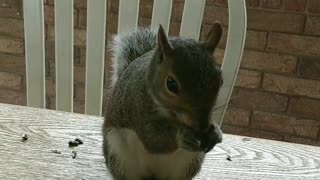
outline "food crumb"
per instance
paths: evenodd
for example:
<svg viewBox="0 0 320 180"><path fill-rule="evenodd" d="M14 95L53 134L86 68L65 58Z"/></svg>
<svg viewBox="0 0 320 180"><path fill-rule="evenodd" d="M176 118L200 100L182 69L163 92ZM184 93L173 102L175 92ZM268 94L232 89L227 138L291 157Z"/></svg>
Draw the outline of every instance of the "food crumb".
<svg viewBox="0 0 320 180"><path fill-rule="evenodd" d="M229 154L226 159L229 161L233 161L231 159L231 156Z"/></svg>
<svg viewBox="0 0 320 180"><path fill-rule="evenodd" d="M83 142L80 138L76 138L74 141L78 142L78 144L83 144Z"/></svg>
<svg viewBox="0 0 320 180"><path fill-rule="evenodd" d="M244 142L249 141L252 139L250 138L244 138L242 139Z"/></svg>
<svg viewBox="0 0 320 180"><path fill-rule="evenodd" d="M69 143L69 147L77 147L79 145L83 144L83 141L79 138L74 139L76 140L70 141L69 141L68 145Z"/></svg>
<svg viewBox="0 0 320 180"><path fill-rule="evenodd" d="M69 147L75 147L79 145L79 142L75 141L69 141L68 145L69 143Z"/></svg>
<svg viewBox="0 0 320 180"><path fill-rule="evenodd" d="M72 158L75 159L77 155L77 152L76 151L72 151L72 155L73 153Z"/></svg>
<svg viewBox="0 0 320 180"><path fill-rule="evenodd" d="M51 150L51 152L57 154L61 154L61 151L55 150Z"/></svg>
<svg viewBox="0 0 320 180"><path fill-rule="evenodd" d="M23 134L22 139L22 141L24 141L28 140L28 138L27 134Z"/></svg>

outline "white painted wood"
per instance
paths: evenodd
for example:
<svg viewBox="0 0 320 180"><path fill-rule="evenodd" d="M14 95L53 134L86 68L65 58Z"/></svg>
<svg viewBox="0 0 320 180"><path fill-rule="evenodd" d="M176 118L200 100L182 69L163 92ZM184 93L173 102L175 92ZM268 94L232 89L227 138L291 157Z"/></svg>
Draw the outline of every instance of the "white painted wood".
<svg viewBox="0 0 320 180"><path fill-rule="evenodd" d="M71 112L73 111L73 51L73 23L74 25L73 18L73 0L67 0L69 1L61 0L55 0L55 45L56 77L56 109L59 110Z"/></svg>
<svg viewBox="0 0 320 180"><path fill-rule="evenodd" d="M118 33L121 33L126 32L134 28L137 28L139 11L139 0L119 0L119 10L118 29Z"/></svg>
<svg viewBox="0 0 320 180"><path fill-rule="evenodd" d="M102 112L103 89L104 71L105 45L106 16L107 2L106 0L96 0L92 1L87 1L87 33L86 66L86 80L85 103L85 113L88 114L100 116Z"/></svg>
<svg viewBox="0 0 320 180"><path fill-rule="evenodd" d="M188 37L190 38L199 39L199 38L201 27L203 16L204 9L206 0L185 0L184 9L181 23L180 32L180 36Z"/></svg>
<svg viewBox="0 0 320 180"><path fill-rule="evenodd" d="M172 0L154 0L153 7L152 17L151 26L152 29L158 29L160 24L162 25L168 35L169 29L170 21L172 9Z"/></svg>
<svg viewBox="0 0 320 180"><path fill-rule="evenodd" d="M229 24L227 41L222 68L224 83L219 93L216 106L213 113L213 120L217 122L221 125L224 117L225 112L227 108L238 73L241 61L246 37L247 25L247 18L245 0L228 0L229 16Z"/></svg>
<svg viewBox="0 0 320 180"><path fill-rule="evenodd" d="M44 36L44 16L43 0L33 0L31 1L23 1L24 30L25 38L25 48L26 70L27 98L27 105L32 107L45 108L45 53L44 45L45 47Z"/></svg>
<svg viewBox="0 0 320 180"><path fill-rule="evenodd" d="M101 129L103 121L102 117L34 108L12 105L0 104L0 135L1 139L0 152L0 162L1 166L0 175L0 180L15 179L33 180L36 179L67 179L78 180L82 179L91 180L103 179L110 180L112 179L107 171L102 151L102 140ZM223 141L207 154L202 168L195 180L294 180L298 179L311 180L319 180L320 174L320 147L297 144L225 134ZM83 139L83 144L73 148L68 148L68 142L76 138ZM29 138L26 142L21 142L21 137L23 133L27 133ZM74 160L71 156L73 150L77 151L77 156ZM59 150L61 154L52 153L52 150ZM229 154L232 161L226 159Z"/></svg>

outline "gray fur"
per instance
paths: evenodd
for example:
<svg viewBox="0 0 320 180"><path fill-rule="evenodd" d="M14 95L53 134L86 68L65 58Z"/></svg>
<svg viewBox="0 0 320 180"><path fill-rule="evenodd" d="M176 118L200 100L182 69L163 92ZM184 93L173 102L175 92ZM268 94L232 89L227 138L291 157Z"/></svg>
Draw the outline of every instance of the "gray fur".
<svg viewBox="0 0 320 180"><path fill-rule="evenodd" d="M204 157L205 152L191 152L183 149L181 143L184 136L180 134L183 127L178 125L172 117L169 117L170 109L164 108L153 93L151 87L151 82L154 77L153 73L156 65L155 58L157 51L157 33L147 28L139 28L130 32L115 36L110 48L113 56L112 61L112 67L113 71L110 93L107 103L107 107L105 111L105 121L103 127L103 145L106 162L107 167L115 179L135 179L139 180L146 179L192 179L200 170ZM187 91L192 96L191 100L195 105L200 118L204 120L208 119L210 110L218 90L217 83L219 76L219 71L215 68L210 53L196 41L188 39L173 38L169 38L173 46L178 47L177 52L181 53L181 60L177 60L177 72L183 75L183 71L190 70L194 71L192 75L189 82L185 79L181 82L186 83ZM158 167L158 163L163 164L162 160L171 157L181 164L180 166L175 166L171 168L166 168L173 163L169 162L162 167ZM148 169L142 164L148 161L152 162L153 166ZM136 151L140 153L133 153Z"/></svg>
<svg viewBox="0 0 320 180"><path fill-rule="evenodd" d="M132 61L153 49L156 45L156 32L151 30L150 28L143 28L139 27L139 28L133 30L125 33L116 35L113 39L109 47L111 51L112 56L111 61L112 70L113 72L111 78L111 86L112 88L119 77L121 73Z"/></svg>

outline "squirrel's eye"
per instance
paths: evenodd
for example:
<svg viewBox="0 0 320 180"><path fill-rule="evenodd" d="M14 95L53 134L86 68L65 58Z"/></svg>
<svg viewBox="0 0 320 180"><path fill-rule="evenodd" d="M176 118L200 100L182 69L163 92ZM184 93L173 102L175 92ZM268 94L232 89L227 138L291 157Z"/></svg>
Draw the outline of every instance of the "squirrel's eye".
<svg viewBox="0 0 320 180"><path fill-rule="evenodd" d="M168 76L166 83L167 87L168 90L174 93L177 93L178 91L178 85L176 81L172 76Z"/></svg>

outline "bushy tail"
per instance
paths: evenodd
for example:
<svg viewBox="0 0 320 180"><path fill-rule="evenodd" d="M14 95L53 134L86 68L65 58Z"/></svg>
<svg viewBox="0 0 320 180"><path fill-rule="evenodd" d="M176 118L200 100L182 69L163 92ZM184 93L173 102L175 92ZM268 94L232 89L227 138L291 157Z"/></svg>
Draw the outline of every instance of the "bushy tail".
<svg viewBox="0 0 320 180"><path fill-rule="evenodd" d="M112 73L111 78L111 86L112 88L120 75L132 61L155 48L156 44L156 32L151 30L150 28L137 28L135 30L121 34L119 34L114 37L110 47L112 57L111 60Z"/></svg>

